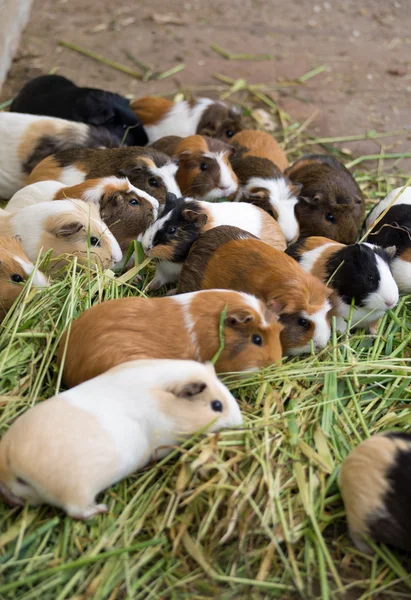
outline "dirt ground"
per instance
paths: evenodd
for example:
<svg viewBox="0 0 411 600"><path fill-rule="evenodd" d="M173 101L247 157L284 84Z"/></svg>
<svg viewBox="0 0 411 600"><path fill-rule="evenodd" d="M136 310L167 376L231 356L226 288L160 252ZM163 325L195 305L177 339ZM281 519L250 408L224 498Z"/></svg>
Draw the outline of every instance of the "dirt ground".
<svg viewBox="0 0 411 600"><path fill-rule="evenodd" d="M35 0L30 21L23 35L19 50L1 94L1 100L9 99L30 78L53 69L80 84L105 88L125 94L138 95L171 93L181 88L194 88L195 93L213 95L212 91L199 92L196 88L219 84L212 76L218 73L235 78L244 78L251 83L273 83L294 79L322 64L327 69L303 85L273 91L273 95L282 109L300 122L315 116L308 129L316 135L328 137L362 134L369 130L384 132L406 130L410 134L383 139L384 147L388 152L411 151L411 113L409 99L411 88L411 2L407 0L347 0L341 1L273 0L141 0L137 2L101 0ZM186 64L183 71L168 79L144 83L56 44L61 39L84 46L132 68L133 64L126 55L127 51L155 70L163 71L180 62ZM274 59L262 61L227 60L210 48L212 42L234 53L270 53ZM342 144L356 155L380 153L380 143L369 140ZM163 15L182 21L178 24L160 22Z"/></svg>

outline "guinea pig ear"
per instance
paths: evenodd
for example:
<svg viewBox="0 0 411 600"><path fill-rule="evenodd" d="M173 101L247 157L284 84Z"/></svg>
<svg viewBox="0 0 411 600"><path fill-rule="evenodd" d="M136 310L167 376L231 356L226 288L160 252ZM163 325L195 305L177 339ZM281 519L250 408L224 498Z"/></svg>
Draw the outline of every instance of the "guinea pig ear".
<svg viewBox="0 0 411 600"><path fill-rule="evenodd" d="M162 214L164 215L174 209L177 205L177 201L178 199L176 195L170 192L166 192L166 199L164 209Z"/></svg>
<svg viewBox="0 0 411 600"><path fill-rule="evenodd" d="M281 314L284 309L286 305L286 303L280 299L274 298L273 298L266 302L266 306L268 310L273 316Z"/></svg>
<svg viewBox="0 0 411 600"><path fill-rule="evenodd" d="M385 251L388 256L389 259L392 260L395 258L397 251L397 247L394 245L384 248Z"/></svg>
<svg viewBox="0 0 411 600"><path fill-rule="evenodd" d="M269 198L269 191L266 189L261 188L263 189L254 190L256 191L252 190L246 194L249 199L254 201L265 200Z"/></svg>
<svg viewBox="0 0 411 600"><path fill-rule="evenodd" d="M57 237L68 237L75 234L84 229L83 223L79 222L71 222L57 227L51 232Z"/></svg>
<svg viewBox="0 0 411 600"><path fill-rule="evenodd" d="M120 169L118 172L120 176L128 178L139 171L143 171L143 166L138 164L134 165L123 169Z"/></svg>
<svg viewBox="0 0 411 600"><path fill-rule="evenodd" d="M300 194L302 190L303 186L303 184L299 183L290 183L290 189L291 193L298 197Z"/></svg>
<svg viewBox="0 0 411 600"><path fill-rule="evenodd" d="M254 317L250 311L244 310L239 310L228 314L225 319L225 325L232 328L242 327L244 325L253 321Z"/></svg>
<svg viewBox="0 0 411 600"><path fill-rule="evenodd" d="M199 228L203 227L207 222L208 218L207 214L199 212L194 211L190 209L184 209L182 212L182 216L183 216L185 220L193 223Z"/></svg>
<svg viewBox="0 0 411 600"><path fill-rule="evenodd" d="M180 398L190 399L197 395L201 393L207 388L207 384L203 382L190 382L179 389L172 391L176 396Z"/></svg>

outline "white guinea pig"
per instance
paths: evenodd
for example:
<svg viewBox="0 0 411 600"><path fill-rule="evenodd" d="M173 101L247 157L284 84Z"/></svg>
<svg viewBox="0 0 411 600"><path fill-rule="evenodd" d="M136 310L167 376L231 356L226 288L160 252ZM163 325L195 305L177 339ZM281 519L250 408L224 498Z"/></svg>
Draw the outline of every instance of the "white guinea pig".
<svg viewBox="0 0 411 600"><path fill-rule="evenodd" d="M181 360L137 360L120 365L93 379L33 407L15 421L0 442L0 491L10 503L21 506L26 499L32 505L46 503L62 508L72 518L86 519L109 510L105 504L96 504L95 498L98 493L141 468L152 460L166 455L183 439L204 428L213 431L242 424L242 418L237 402L228 390L218 379L213 365Z"/></svg>

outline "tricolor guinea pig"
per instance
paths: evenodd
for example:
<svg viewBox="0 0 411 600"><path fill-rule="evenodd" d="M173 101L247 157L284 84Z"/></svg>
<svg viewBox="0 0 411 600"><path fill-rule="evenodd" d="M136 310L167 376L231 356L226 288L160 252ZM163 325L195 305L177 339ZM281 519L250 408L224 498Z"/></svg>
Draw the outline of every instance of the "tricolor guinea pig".
<svg viewBox="0 0 411 600"><path fill-rule="evenodd" d="M163 207L167 192L173 193L179 196L180 191L175 178L177 166L173 160L166 155L151 148L131 147L124 148L102 149L94 149L90 148L66 150L48 157L36 166L27 180L28 184L46 180L55 180L72 187L89 179L96 179L111 176L122 178L126 177L132 185L156 198Z"/></svg>
<svg viewBox="0 0 411 600"><path fill-rule="evenodd" d="M262 302L252 296L231 291L213 290L174 297L150 298L124 298L103 302L85 311L72 323L71 328L62 338L58 352L58 362L63 363L63 378L66 385L71 387L96 376L121 363L136 359L155 358L167 358L206 361L211 360L220 348L219 330L224 311L226 315L223 323L224 347L216 363L217 372L253 371L270 366L281 360L280 333L282 329L276 313L267 309Z"/></svg>
<svg viewBox="0 0 411 600"><path fill-rule="evenodd" d="M284 327L281 333L281 343L284 354L294 355L324 348L330 337L329 311L332 307L329 300L332 290L328 288L316 277L306 272L288 255L272 247L243 230L235 227L217 227L205 233L195 242L183 266L179 279L178 293L215 288L226 289L233 289L249 293L263 299L266 304L280 314L280 321Z"/></svg>
<svg viewBox="0 0 411 600"><path fill-rule="evenodd" d="M313 236L301 240L287 249L287 254L294 257L304 270L317 277L334 290L332 300L334 308L332 314L336 316L336 326L339 331L347 331L347 321L351 315L351 327L369 328L372 333L376 332L378 321L386 311L392 309L397 304L399 297L398 287L393 277L390 266L395 249L386 249L367 243L359 243L346 246L325 238Z"/></svg>
<svg viewBox="0 0 411 600"><path fill-rule="evenodd" d="M200 98L190 102L186 100L174 103L167 99L156 97L144 97L133 101L129 104L143 124L150 144L163 137L173 135L185 137L197 134L204 135L228 141L238 132L242 129L241 116L238 110L220 101L215 101L208 98Z"/></svg>
<svg viewBox="0 0 411 600"><path fill-rule="evenodd" d="M284 172L294 184L300 185L300 191L298 195L298 203L294 209L299 223L301 237L316 236L323 236L341 243L350 244L356 242L358 231L364 218L365 207L364 202L364 197L358 185L348 170L337 160L331 156L319 155L307 155L298 160Z"/></svg>
<svg viewBox="0 0 411 600"><path fill-rule="evenodd" d="M288 163L283 151L273 137L263 132L253 131L244 131L235 135L232 142L236 150L236 154L231 157L231 163L234 171L238 178L239 185L235 201L248 202L253 204L268 212L279 224L288 243L298 237L299 228L295 213L295 208L300 187L292 183L282 172L281 168L285 168Z"/></svg>
<svg viewBox="0 0 411 600"><path fill-rule="evenodd" d="M339 483L346 510L350 534L356 547L363 552L370 553L370 547L366 541L365 536L382 543L411 552L411 521L409 508L411 501L411 435L403 433L376 434L355 448L343 463L339 478Z"/></svg>
<svg viewBox="0 0 411 600"><path fill-rule="evenodd" d="M67 186L57 181L41 181L27 186L18 191L10 200L6 207L6 211L15 212L27 206L47 201L70 199L79 199L96 205L100 212L100 216L110 229L117 240L123 253L127 250L131 242L146 230L158 217L159 203L157 199L132 185L127 178L106 177L98 179L90 179L80 184L73 186Z"/></svg>
<svg viewBox="0 0 411 600"><path fill-rule="evenodd" d="M62 509L73 518L86 519L109 510L106 504L96 504L96 495L113 484L137 471L153 460L164 457L186 438L203 429L211 432L242 424L242 418L237 402L226 387L219 381L211 364L204 365L194 361L174 360L136 360L117 367L79 386L40 403L28 410L13 423L0 442L0 490L5 500L13 505L23 506L25 501L32 505L47 503Z"/></svg>
<svg viewBox="0 0 411 600"><path fill-rule="evenodd" d="M22 290L23 284L32 276L31 281L34 288L44 288L49 286L48 278L40 271L36 269L25 253L18 238L5 237L1 236L0 239L0 322L3 320Z"/></svg>
<svg viewBox="0 0 411 600"><path fill-rule="evenodd" d="M8 112L0 112L0 198L9 199L17 190L25 185L26 179L36 165L44 159L54 153L69 148L75 152L84 147L103 147L118 146L121 141L112 136L107 129L55 118Z"/></svg>
<svg viewBox="0 0 411 600"><path fill-rule="evenodd" d="M122 259L122 253L119 245L112 233L101 219L98 208L92 204L86 203L80 200L63 200L56 202L45 202L26 207L14 213L0 212L0 235L10 237L18 235L25 253L31 261L36 262L40 251L45 252L52 249L52 254L49 267L55 273L67 264L67 256L71 257L75 256L80 264L98 266L102 268L109 268Z"/></svg>
<svg viewBox="0 0 411 600"><path fill-rule="evenodd" d="M182 194L201 200L211 201L229 197L237 191L238 181L230 163L230 157L235 151L233 147L220 140L206 136L194 135L186 138L180 138L176 136L169 136L159 140L151 146L165 152L178 160L178 169L176 175L176 179Z"/></svg>
<svg viewBox="0 0 411 600"><path fill-rule="evenodd" d="M123 145L132 146L142 146L146 144L148 139L140 120L131 109L128 100L118 94L94 88L79 87L65 77L55 74L53 75L42 75L31 80L21 89L11 104L10 111L38 115L43 115L81 122L95 126L103 126L114 136L121 140Z"/></svg>
<svg viewBox="0 0 411 600"><path fill-rule="evenodd" d="M392 247L396 248L395 255L391 263L392 272L401 293L407 293L411 292L411 187L407 187L404 192L400 193L402 188L397 188L388 194L386 198L380 201L372 210L367 217L366 222L366 230L372 228L366 240L385 248ZM381 217L381 218L374 226L374 222ZM387 211L382 217L382 212Z"/></svg>
<svg viewBox="0 0 411 600"><path fill-rule="evenodd" d="M148 288L152 291L158 289L163 285L172 281L177 281L183 262L187 257L194 241L203 233L208 230L221 225L227 225L238 226L258 237L270 245L282 251L286 248L285 238L278 224L271 216L261 209L248 203L234 203L228 202L216 203L197 201L190 199L178 198L169 194L162 216L147 229L141 239L144 251L149 256L158 260L155 277Z"/></svg>

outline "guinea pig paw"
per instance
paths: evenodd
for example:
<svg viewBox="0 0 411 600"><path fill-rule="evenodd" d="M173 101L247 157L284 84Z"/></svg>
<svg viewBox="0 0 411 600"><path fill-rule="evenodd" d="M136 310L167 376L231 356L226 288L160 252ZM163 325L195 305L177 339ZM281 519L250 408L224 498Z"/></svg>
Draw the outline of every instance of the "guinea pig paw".
<svg viewBox="0 0 411 600"><path fill-rule="evenodd" d="M379 320L376 321L371 323L370 324L368 328L369 333L373 336L377 336Z"/></svg>
<svg viewBox="0 0 411 600"><path fill-rule="evenodd" d="M106 504L95 504L83 509L77 507L67 510L68 515L74 519L79 520L87 520L91 518L96 515L101 514L108 512L108 508Z"/></svg>
<svg viewBox="0 0 411 600"><path fill-rule="evenodd" d="M177 294L177 288L172 288L174 289L170 289L166 294L166 296L173 296Z"/></svg>
<svg viewBox="0 0 411 600"><path fill-rule="evenodd" d="M21 498L12 493L6 486L1 483L0 484L0 495L7 504L13 507L20 506L24 506L24 500Z"/></svg>
<svg viewBox="0 0 411 600"><path fill-rule="evenodd" d="M138 283L142 281L142 276L138 274L136 274L132 281L135 283Z"/></svg>
<svg viewBox="0 0 411 600"><path fill-rule="evenodd" d="M148 285L146 289L149 292L153 292L157 291L162 287L163 283L161 280L157 280L155 277Z"/></svg>

